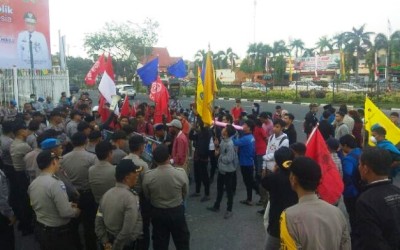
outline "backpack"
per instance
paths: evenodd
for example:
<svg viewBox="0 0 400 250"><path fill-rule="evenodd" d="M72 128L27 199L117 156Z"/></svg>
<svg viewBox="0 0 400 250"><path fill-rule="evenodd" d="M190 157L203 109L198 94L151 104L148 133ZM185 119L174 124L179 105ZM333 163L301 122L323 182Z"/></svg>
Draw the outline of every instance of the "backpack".
<svg viewBox="0 0 400 250"><path fill-rule="evenodd" d="M279 142L278 146L282 146L281 145L285 139L289 139L287 138L289 137L285 136L284 137L283 136ZM271 135L268 142L269 144L271 142L272 138L274 135Z"/></svg>

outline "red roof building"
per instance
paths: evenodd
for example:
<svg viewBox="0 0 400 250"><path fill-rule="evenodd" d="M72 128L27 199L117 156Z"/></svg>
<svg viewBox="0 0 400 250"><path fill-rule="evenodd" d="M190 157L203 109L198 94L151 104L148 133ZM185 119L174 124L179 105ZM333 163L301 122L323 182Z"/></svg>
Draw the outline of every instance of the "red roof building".
<svg viewBox="0 0 400 250"><path fill-rule="evenodd" d="M148 55L142 58L141 63L143 65L150 61L154 59L158 56L159 60L159 71L162 72L167 72L167 67L173 64L178 61L182 57L172 57L170 56L167 48L157 47L152 47L152 52Z"/></svg>

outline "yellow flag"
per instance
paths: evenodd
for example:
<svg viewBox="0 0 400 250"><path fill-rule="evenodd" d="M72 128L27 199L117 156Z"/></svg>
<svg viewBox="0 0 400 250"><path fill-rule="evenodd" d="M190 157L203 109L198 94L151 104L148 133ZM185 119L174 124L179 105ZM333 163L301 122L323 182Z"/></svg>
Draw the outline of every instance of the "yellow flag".
<svg viewBox="0 0 400 250"><path fill-rule="evenodd" d="M203 85L201 77L201 70L199 66L198 68L198 78L196 92L196 109L198 114L202 115L203 106L204 92L203 94L204 90Z"/></svg>
<svg viewBox="0 0 400 250"><path fill-rule="evenodd" d="M293 250L297 249L296 241L293 238L290 234L288 229L287 226L286 215L285 211L283 211L280 217L280 233L281 245L281 249L288 250Z"/></svg>
<svg viewBox="0 0 400 250"><path fill-rule="evenodd" d="M386 139L393 143L395 145L397 145L400 141L400 130L382 111L367 97L366 96L365 105L365 130L368 131L368 135L371 136L371 130L374 125L378 125L386 129ZM368 139L368 141L369 145L374 146L374 144Z"/></svg>
<svg viewBox="0 0 400 250"><path fill-rule="evenodd" d="M208 52L207 57L205 70L204 83L204 92L203 107L201 115L203 123L206 125L211 125L212 123L213 118L212 113L212 106L214 98L214 94L216 89L216 83L213 65L211 57L211 52Z"/></svg>

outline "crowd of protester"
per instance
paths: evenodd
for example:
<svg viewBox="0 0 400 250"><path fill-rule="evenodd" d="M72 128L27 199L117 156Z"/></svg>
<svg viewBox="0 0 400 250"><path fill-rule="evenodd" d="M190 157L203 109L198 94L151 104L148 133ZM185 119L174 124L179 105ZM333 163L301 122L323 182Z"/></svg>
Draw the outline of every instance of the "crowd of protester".
<svg viewBox="0 0 400 250"><path fill-rule="evenodd" d="M215 123L209 126L202 121L193 103L187 110L174 104L169 122L153 124L154 107L144 102L134 106L135 116L116 116L111 109L100 114L98 106L94 106L87 92L83 92L78 100L72 100L63 93L56 106L49 97L45 99L31 95L31 101L24 104L22 112L18 112L15 100L0 109L1 134L0 141L0 249L14 249L14 225L23 236L33 234L41 249L149 249L151 244L155 250L168 248L171 236L177 250L190 249L190 235L185 216L188 202L210 203L210 193L216 192L216 199L207 209L215 214L220 211L224 193L228 196L223 219L233 219L236 199L244 206L259 206L258 213L263 215L266 232L265 249L400 249L400 151L397 146L385 139L386 129L376 124L369 135L364 132L363 110L349 110L345 104L336 109L331 105L324 106L321 117L317 117L319 106L310 103L310 111L304 116L303 131L296 131L294 124L295 116L278 105L273 112L264 111L257 102L247 114L239 99L231 110L215 107L213 111ZM307 145L297 141L297 133L303 133L311 137L315 126L320 131L344 184L343 195L333 205L323 201L316 191L323 174L318 163L305 155ZM238 171L241 175L246 189L246 197L237 197ZM392 113L389 118L398 126L399 113ZM194 192L189 195L189 185L193 180L195 187ZM369 137L376 147L366 146ZM216 189L210 188L216 177ZM345 211L338 208L344 202ZM236 246L225 246L232 249Z"/></svg>

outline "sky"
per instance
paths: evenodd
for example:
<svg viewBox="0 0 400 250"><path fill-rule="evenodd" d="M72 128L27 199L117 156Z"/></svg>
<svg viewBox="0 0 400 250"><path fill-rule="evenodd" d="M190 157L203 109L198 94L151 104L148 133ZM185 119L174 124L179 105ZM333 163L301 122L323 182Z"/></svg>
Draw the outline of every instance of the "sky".
<svg viewBox="0 0 400 250"><path fill-rule="evenodd" d="M349 31L354 27L358 28L366 23L366 31L388 34L388 18L393 31L400 30L400 20L398 0L363 1L359 0L336 0L332 1L320 0L289 0L277 1L255 0L238 0L145 0L141 1L129 0L49 0L51 39L51 49L53 54L58 51L58 31L67 38L67 55L87 57L83 44L85 34L100 31L106 22L113 22L120 23L128 21L140 24L147 18L157 21L160 25L158 32L159 42L155 45L168 48L170 56L182 57L186 60L193 60L197 51L201 49L207 50L209 44L212 51L227 50L230 46L241 58L245 57L249 43L260 42L272 45L274 41L283 40L288 44L291 39L302 39L307 47L314 47L319 38L323 36L331 37L338 33Z"/></svg>

